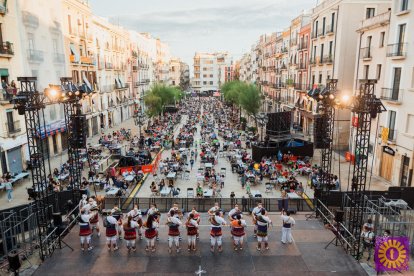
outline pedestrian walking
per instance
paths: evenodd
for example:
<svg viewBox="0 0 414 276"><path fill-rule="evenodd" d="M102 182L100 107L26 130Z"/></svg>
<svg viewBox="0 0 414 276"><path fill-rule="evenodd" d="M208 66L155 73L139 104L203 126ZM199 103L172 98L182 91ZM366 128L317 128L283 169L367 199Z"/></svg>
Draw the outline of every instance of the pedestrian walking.
<svg viewBox="0 0 414 276"><path fill-rule="evenodd" d="M13 186L12 186L11 182L5 182L5 190L6 188L8 202L11 202L13 198L13 193L12 195L13 190Z"/></svg>
<svg viewBox="0 0 414 276"><path fill-rule="evenodd" d="M288 243L287 242L291 243L293 242L293 238L291 232L291 230L295 223L295 220L291 217L290 216L290 211L282 209L281 220L282 218L282 237L281 242L284 244Z"/></svg>
<svg viewBox="0 0 414 276"><path fill-rule="evenodd" d="M193 156L191 156L190 163L190 168L192 171L194 164L195 161Z"/></svg>

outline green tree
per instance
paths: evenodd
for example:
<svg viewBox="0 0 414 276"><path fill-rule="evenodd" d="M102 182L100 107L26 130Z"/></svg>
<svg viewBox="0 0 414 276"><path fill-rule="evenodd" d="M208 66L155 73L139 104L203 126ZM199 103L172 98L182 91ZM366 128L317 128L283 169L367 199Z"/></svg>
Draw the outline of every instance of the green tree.
<svg viewBox="0 0 414 276"><path fill-rule="evenodd" d="M151 88L145 97L144 102L147 107L148 116L152 117L160 115L166 106L175 104L176 102L181 100L183 96L183 92L179 88L165 85L166 84L154 84Z"/></svg>
<svg viewBox="0 0 414 276"><path fill-rule="evenodd" d="M240 91L240 99L239 97L240 106L244 109L247 114L254 117L255 118L256 128L257 126L257 119L256 117L259 112L261 105L261 96L259 91L257 87L253 84L243 84Z"/></svg>
<svg viewBox="0 0 414 276"><path fill-rule="evenodd" d="M151 118L157 116L161 114L163 108L162 106L162 102L161 98L154 94L150 93L145 96L144 101L146 108L147 112L146 110L147 115Z"/></svg>

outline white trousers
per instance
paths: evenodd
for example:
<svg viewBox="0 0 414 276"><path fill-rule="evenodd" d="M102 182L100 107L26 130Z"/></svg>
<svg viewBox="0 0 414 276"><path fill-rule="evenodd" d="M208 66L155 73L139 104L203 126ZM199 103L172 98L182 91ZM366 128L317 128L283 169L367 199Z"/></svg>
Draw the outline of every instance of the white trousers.
<svg viewBox="0 0 414 276"><path fill-rule="evenodd" d="M221 246L222 244L222 236L212 237L211 235L210 239L211 237L211 246L215 246L216 242L218 246Z"/></svg>
<svg viewBox="0 0 414 276"><path fill-rule="evenodd" d="M257 240L259 243L264 242L268 242L268 236L262 237L261 236L257 236Z"/></svg>
<svg viewBox="0 0 414 276"><path fill-rule="evenodd" d="M291 243L293 242L293 238L291 232L291 228L288 228L282 227L282 237L281 241L284 243L288 243L287 242Z"/></svg>
<svg viewBox="0 0 414 276"><path fill-rule="evenodd" d="M147 237L147 246L150 247L154 247L155 245L155 238L149 239Z"/></svg>
<svg viewBox="0 0 414 276"><path fill-rule="evenodd" d="M188 236L188 244L191 245L195 245L196 243L196 235L192 235L194 236Z"/></svg>
<svg viewBox="0 0 414 276"><path fill-rule="evenodd" d="M108 237L107 238L107 244L112 244L110 243L115 244L116 244L117 240L117 236L115 235L116 236Z"/></svg>
<svg viewBox="0 0 414 276"><path fill-rule="evenodd" d="M178 247L179 247L179 236L169 236L168 238L168 242L170 249L172 246L174 241L175 246Z"/></svg>
<svg viewBox="0 0 414 276"><path fill-rule="evenodd" d="M242 244L244 239L244 236L239 236L241 237L235 236L233 236L234 242L236 245Z"/></svg>
<svg viewBox="0 0 414 276"><path fill-rule="evenodd" d="M126 240L126 245L128 248L131 247L135 247L136 242L135 238L134 240Z"/></svg>
<svg viewBox="0 0 414 276"><path fill-rule="evenodd" d="M85 240L87 244L90 244L91 239L91 235L87 235L89 236L80 236L80 240L81 244L84 244Z"/></svg>

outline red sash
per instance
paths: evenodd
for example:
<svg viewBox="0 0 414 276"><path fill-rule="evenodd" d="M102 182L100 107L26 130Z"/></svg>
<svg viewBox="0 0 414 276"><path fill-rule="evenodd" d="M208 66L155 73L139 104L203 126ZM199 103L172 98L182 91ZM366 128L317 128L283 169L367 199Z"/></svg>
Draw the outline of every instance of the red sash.
<svg viewBox="0 0 414 276"><path fill-rule="evenodd" d="M136 238L136 229L132 227L124 227L124 239L127 240L135 240Z"/></svg>
<svg viewBox="0 0 414 276"><path fill-rule="evenodd" d="M192 236L197 235L198 231L197 232L197 227L196 227L192 224L187 222L187 234L188 236Z"/></svg>
<svg viewBox="0 0 414 276"><path fill-rule="evenodd" d="M146 229L145 232L145 237L149 239L152 239L156 237L157 236L157 232L155 228L149 228L151 229Z"/></svg>

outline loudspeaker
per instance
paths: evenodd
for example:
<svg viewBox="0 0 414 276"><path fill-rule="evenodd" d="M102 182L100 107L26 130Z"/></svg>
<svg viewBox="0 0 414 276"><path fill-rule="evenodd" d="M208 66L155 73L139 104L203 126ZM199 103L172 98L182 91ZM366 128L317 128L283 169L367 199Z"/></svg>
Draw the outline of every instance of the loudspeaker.
<svg viewBox="0 0 414 276"><path fill-rule="evenodd" d="M16 271L21 267L21 263L17 251L13 250L8 254L7 258L9 263L9 266L10 270L15 271Z"/></svg>
<svg viewBox="0 0 414 276"><path fill-rule="evenodd" d="M85 148L86 148L86 140L87 136L86 131L86 116L84 115L77 115L71 117L71 122L72 140L70 141L74 149Z"/></svg>
<svg viewBox="0 0 414 276"><path fill-rule="evenodd" d="M339 223L342 223L343 221L344 215L344 211L342 210L336 210L335 213L335 221Z"/></svg>
<svg viewBox="0 0 414 276"><path fill-rule="evenodd" d="M314 146L316 149L320 149L329 147L329 140L330 140L329 136L327 132L328 126L328 122L326 117L318 117L320 118L315 118L314 129Z"/></svg>
<svg viewBox="0 0 414 276"><path fill-rule="evenodd" d="M56 212L58 213L54 213L52 214L53 218L53 222L55 227L57 227L61 225L62 225L63 221L62 220L62 216L60 212Z"/></svg>

